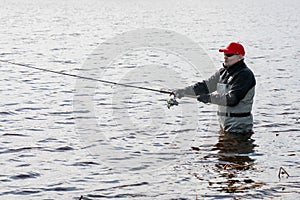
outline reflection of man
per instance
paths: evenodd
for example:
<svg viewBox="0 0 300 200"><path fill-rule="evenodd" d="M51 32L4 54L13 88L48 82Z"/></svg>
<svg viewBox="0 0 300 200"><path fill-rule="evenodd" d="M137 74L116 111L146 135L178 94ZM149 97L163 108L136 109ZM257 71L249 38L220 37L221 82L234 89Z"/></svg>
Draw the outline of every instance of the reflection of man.
<svg viewBox="0 0 300 200"><path fill-rule="evenodd" d="M250 157L250 154L254 152L255 143L254 145L253 140L246 136L239 134L222 134L220 135L218 143L215 145L213 150L218 150L217 156L220 163L216 165L217 169L221 176L225 178L224 182L219 180L215 183L223 190L227 192L243 191L249 188L258 187L262 184L256 184L255 181L242 172L240 174L238 171L252 170L254 163L254 159ZM213 187L217 187L216 185Z"/></svg>
<svg viewBox="0 0 300 200"><path fill-rule="evenodd" d="M220 164L233 164L238 165L242 167L246 164L250 164L254 162L254 160L249 157L249 154L254 152L254 148L255 146L253 143L254 140L248 138L248 137L235 134L229 134L223 135L224 134L220 135L218 143L215 146L216 150L220 150L218 152L218 157L220 161Z"/></svg>
<svg viewBox="0 0 300 200"><path fill-rule="evenodd" d="M218 104L218 117L221 130L226 133L227 132L252 135L253 119L251 112L255 90L256 81L252 71L248 68L244 62L244 58L245 52L244 48L240 43L232 42L226 48L218 50L224 53L224 60L223 67L207 80L194 84L196 85L189 86L183 89L178 89L174 91L175 96L179 98L190 95L196 95L199 102Z"/></svg>

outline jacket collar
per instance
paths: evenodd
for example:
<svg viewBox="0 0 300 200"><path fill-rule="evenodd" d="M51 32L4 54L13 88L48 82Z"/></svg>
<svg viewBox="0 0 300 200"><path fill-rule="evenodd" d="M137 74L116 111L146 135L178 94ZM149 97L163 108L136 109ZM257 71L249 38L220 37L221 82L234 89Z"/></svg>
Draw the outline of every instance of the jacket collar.
<svg viewBox="0 0 300 200"><path fill-rule="evenodd" d="M228 67L223 65L223 66L229 74L231 74L238 70L239 69L243 68L244 67L245 67L244 59L241 60L231 66Z"/></svg>

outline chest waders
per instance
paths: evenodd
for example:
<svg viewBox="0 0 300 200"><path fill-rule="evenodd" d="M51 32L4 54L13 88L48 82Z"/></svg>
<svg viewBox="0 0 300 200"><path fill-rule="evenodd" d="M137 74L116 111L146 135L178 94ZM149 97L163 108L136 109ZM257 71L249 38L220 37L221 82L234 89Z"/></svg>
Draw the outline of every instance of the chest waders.
<svg viewBox="0 0 300 200"><path fill-rule="evenodd" d="M253 117L251 113L254 95L255 91L254 87L250 89L243 99L235 106L223 106L219 105L218 108L218 118L221 130L226 131L224 132L241 133L246 133L250 131L252 131L253 125ZM217 92L220 94L226 94L231 89L231 85L229 84L218 83L217 86Z"/></svg>

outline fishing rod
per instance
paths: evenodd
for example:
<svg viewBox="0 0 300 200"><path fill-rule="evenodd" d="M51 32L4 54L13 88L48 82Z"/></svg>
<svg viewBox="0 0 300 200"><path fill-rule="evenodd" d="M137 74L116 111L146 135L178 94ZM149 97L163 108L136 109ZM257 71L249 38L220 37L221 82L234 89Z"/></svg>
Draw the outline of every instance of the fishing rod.
<svg viewBox="0 0 300 200"><path fill-rule="evenodd" d="M108 84L116 85L120 86L127 87L144 90L162 93L165 94L169 94L170 96L174 96L174 98L172 98L167 101L167 105L170 110L171 105L172 106L180 104L176 101L176 97L174 93L174 92L171 91L161 90L145 87L129 85L130 84L119 83L105 80L88 77L72 74L63 72L46 69L33 66L32 66L28 64L23 64L5 60L0 60L0 62L24 67L42 71L47 72L53 73L61 75L73 77L87 80L100 82Z"/></svg>
<svg viewBox="0 0 300 200"><path fill-rule="evenodd" d="M120 83L104 80L88 77L78 75L62 72L46 69L32 66L27 64L23 64L9 61L1 60L0 61L1 62L15 65L22 66L28 68L34 69L42 71L54 73L62 75L74 77L88 80L100 82L108 84L117 85L121 86L134 88L138 89L151 91L156 92L173 95L174 93L170 91L161 90L150 88L138 86L129 85L129 84Z"/></svg>

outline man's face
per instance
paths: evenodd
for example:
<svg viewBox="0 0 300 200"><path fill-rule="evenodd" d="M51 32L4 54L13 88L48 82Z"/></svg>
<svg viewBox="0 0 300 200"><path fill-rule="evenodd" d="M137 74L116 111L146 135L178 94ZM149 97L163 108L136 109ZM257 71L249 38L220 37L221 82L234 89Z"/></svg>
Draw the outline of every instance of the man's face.
<svg viewBox="0 0 300 200"><path fill-rule="evenodd" d="M243 57L241 55L237 54L228 54L224 53L224 65L227 67L229 67L233 65L239 61L242 60Z"/></svg>

